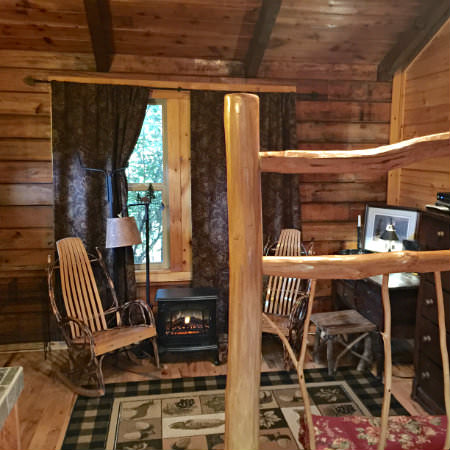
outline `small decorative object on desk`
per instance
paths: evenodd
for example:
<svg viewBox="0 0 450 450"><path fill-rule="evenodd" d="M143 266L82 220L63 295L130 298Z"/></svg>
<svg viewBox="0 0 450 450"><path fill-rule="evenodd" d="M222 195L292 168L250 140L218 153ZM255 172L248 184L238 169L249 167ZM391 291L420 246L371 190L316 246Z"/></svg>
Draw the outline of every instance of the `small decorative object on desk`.
<svg viewBox="0 0 450 450"><path fill-rule="evenodd" d="M417 228L420 216L418 210L410 208L385 205L384 206L374 205L367 205L365 217L364 228L363 248L377 252L396 251L403 251L403 240L413 240L416 238Z"/></svg>
<svg viewBox="0 0 450 450"><path fill-rule="evenodd" d="M358 215L357 224L357 249L360 250L361 250L361 215Z"/></svg>

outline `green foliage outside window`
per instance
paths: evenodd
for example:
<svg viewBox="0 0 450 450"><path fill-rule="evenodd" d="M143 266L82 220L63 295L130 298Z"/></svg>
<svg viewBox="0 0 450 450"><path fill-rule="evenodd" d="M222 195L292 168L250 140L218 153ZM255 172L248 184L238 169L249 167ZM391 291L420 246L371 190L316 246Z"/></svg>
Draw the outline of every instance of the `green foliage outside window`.
<svg viewBox="0 0 450 450"><path fill-rule="evenodd" d="M148 105L146 114L138 141L130 158L127 173L126 171L128 183L163 183L164 179L163 154L163 109L161 104L152 105Z"/></svg>
<svg viewBox="0 0 450 450"><path fill-rule="evenodd" d="M126 173L130 189L133 183L146 184L153 183L154 195L150 203L149 214L150 240L150 263L163 263L163 206L162 191L155 189L154 183L164 183L164 143L163 134L164 130L163 115L163 104L149 104L139 138L130 159ZM129 215L135 217L139 229L141 233L142 244L134 246L134 254L135 264L145 264L145 206L129 206ZM139 196L144 197L149 193L145 191L129 190L128 195L128 204L143 203Z"/></svg>

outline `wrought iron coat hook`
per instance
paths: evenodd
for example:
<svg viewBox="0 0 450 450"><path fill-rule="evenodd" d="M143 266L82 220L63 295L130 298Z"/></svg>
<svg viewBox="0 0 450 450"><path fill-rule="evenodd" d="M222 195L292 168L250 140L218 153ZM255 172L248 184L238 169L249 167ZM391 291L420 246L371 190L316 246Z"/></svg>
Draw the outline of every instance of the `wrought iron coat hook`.
<svg viewBox="0 0 450 450"><path fill-rule="evenodd" d="M109 212L109 217L114 217L113 204L113 187L112 180L114 175L119 172L126 170L127 167L120 168L112 170L105 169L89 168L84 166L81 160L81 157L78 153L78 158L80 166L86 171L97 172L103 173L105 177L106 182L107 194L107 200Z"/></svg>

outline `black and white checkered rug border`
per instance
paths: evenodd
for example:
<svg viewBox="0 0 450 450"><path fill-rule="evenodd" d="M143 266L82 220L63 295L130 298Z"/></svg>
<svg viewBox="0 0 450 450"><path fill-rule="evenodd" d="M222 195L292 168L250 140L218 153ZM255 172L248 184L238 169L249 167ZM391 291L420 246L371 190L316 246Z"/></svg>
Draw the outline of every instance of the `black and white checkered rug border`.
<svg viewBox="0 0 450 450"><path fill-rule="evenodd" d="M92 398L78 397L74 406L71 418L62 447L63 450L97 450L105 448L106 439L113 402L114 398L145 395L225 389L226 376L217 376L162 380L107 384L105 396L100 398ZM373 416L381 415L381 408L383 392L383 385L371 373L363 374L352 369L342 368L337 373L335 377L328 376L326 369L310 369L305 371L305 378L307 383L345 380ZM273 386L287 384L297 384L297 376L295 372L280 371L261 373L261 386ZM407 412L393 396L391 402L391 415L407 415Z"/></svg>

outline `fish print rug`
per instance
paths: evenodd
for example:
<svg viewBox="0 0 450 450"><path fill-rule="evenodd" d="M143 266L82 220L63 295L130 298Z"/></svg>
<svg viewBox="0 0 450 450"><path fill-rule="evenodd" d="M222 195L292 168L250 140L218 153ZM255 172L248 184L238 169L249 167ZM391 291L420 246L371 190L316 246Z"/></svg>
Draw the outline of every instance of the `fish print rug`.
<svg viewBox="0 0 450 450"><path fill-rule="evenodd" d="M224 408L226 376L217 376L116 384L108 385L106 395L96 399L79 397L75 405L62 447L64 449L107 449L202 450L223 449L225 420ZM328 376L326 369L313 369L304 371L314 414L331 416L350 415L380 415L383 386L374 376L344 368L333 377ZM303 403L299 390L295 372L271 372L261 374L260 401L260 450L287 449L302 449L298 441L298 420L303 408ZM391 414L408 414L394 398L391 405Z"/></svg>

